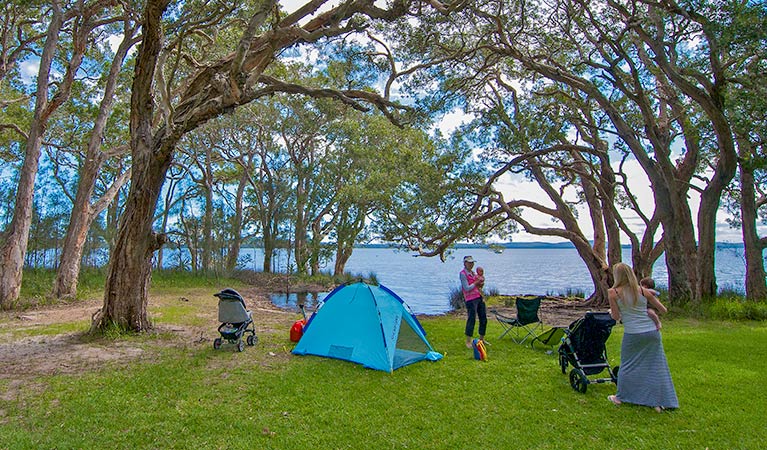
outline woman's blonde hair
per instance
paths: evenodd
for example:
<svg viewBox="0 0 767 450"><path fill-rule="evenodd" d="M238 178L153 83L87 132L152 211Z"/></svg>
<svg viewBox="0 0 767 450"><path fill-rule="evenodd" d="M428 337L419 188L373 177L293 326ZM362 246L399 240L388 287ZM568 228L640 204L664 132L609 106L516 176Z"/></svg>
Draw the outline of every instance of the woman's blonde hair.
<svg viewBox="0 0 767 450"><path fill-rule="evenodd" d="M612 288L622 288L623 296L623 301L630 303L631 305L635 305L640 294L640 288L636 277L631 267L624 263L618 263L613 268L614 282Z"/></svg>

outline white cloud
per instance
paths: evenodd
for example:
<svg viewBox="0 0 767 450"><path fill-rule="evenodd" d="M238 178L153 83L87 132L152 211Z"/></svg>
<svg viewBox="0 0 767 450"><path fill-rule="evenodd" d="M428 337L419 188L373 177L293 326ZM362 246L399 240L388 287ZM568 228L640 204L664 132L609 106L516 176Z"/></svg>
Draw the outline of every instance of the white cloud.
<svg viewBox="0 0 767 450"><path fill-rule="evenodd" d="M444 135L448 135L453 132L462 125L471 121L473 117L464 113L460 109L452 112L445 114L439 122L435 126L435 128L441 130Z"/></svg>
<svg viewBox="0 0 767 450"><path fill-rule="evenodd" d="M36 57L21 62L20 67L19 65L22 80L24 84L29 85L34 84L39 71L39 59Z"/></svg>

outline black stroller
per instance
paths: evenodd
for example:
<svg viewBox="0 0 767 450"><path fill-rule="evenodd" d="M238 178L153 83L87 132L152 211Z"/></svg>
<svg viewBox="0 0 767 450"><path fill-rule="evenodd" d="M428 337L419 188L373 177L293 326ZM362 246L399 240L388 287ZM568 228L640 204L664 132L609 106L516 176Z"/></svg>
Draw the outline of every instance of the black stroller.
<svg viewBox="0 0 767 450"><path fill-rule="evenodd" d="M569 376L571 386L575 390L582 393L586 392L588 384L593 383L617 382L618 365L612 370L609 366L605 344L610 335L612 327L617 323L607 312L587 312L584 317L572 322L566 331L559 349L559 360L562 372L565 375L568 364L573 366ZM601 373L606 368L610 378L596 378L590 379L589 376Z"/></svg>
<svg viewBox="0 0 767 450"><path fill-rule="evenodd" d="M218 328L221 337L214 339L213 345L214 349L220 348L224 340L235 345L238 352L244 351L244 343L242 338L245 333L251 333L246 337L247 345L253 346L257 343L258 339L255 333L255 327L250 310L246 309L244 300L238 292L232 289L227 288L213 295L219 298L218 309L218 318L221 324Z"/></svg>

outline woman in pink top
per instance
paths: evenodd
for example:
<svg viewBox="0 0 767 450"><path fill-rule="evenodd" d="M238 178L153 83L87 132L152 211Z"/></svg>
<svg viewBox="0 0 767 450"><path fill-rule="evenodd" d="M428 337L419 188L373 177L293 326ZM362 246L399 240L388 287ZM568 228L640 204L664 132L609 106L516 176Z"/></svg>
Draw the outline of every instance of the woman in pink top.
<svg viewBox="0 0 767 450"><path fill-rule="evenodd" d="M466 344L468 348L472 348L472 341L475 324L478 316L479 320L479 326L478 331L480 340L484 341L487 323L486 306L481 293L481 289L485 281L484 276L476 274L473 270L475 260L470 256L465 256L463 260L464 268L460 273L459 277L468 315L465 328Z"/></svg>

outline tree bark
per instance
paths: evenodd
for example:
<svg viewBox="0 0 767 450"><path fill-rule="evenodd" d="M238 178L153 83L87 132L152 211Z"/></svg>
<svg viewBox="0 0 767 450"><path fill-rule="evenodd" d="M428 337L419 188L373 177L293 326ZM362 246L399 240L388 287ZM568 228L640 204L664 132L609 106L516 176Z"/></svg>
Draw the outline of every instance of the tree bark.
<svg viewBox="0 0 767 450"><path fill-rule="evenodd" d="M161 157L153 158L151 149L143 145L134 150L134 167L132 174L130 190L118 230L118 236L108 269L103 306L94 317L91 330L102 330L114 325L126 330L143 331L152 328L147 314L148 292L151 276L153 252L166 242L166 235L152 232L153 213L165 178L165 172L171 163L168 149L157 153Z"/></svg>
<svg viewBox="0 0 767 450"><path fill-rule="evenodd" d="M696 299L706 299L715 297L717 293L717 287L715 275L716 229L716 216L720 206L722 193L734 177L737 169L737 158L730 133L729 125L725 123L715 127L720 135L727 134L719 139L719 156L715 171L701 196L697 220L698 230L697 273L698 274ZM723 117L716 116L711 118L724 120Z"/></svg>
<svg viewBox="0 0 767 450"><path fill-rule="evenodd" d="M127 180L125 176L118 175L114 183L95 205L90 204L97 178L107 156L100 150L107 122L114 104L118 78L125 58L132 45L134 29L130 23L126 23L124 36L112 61L103 96L86 151L86 160L79 174L78 186L62 251L61 258L53 288L52 295L57 298L70 298L76 296L81 261L88 231L94 220L108 205L114 198Z"/></svg>
<svg viewBox="0 0 767 450"><path fill-rule="evenodd" d="M143 36L136 63L131 98L130 128L133 165L130 190L118 229L118 235L108 268L103 306L93 317L91 331L103 330L114 325L127 330L142 331L150 329L151 324L147 315L148 292L151 275L153 253L166 241L166 235L156 235L152 230L154 212L166 174L172 160L172 150L180 136L174 136L163 142L164 132L158 131L157 136L153 136L152 129L153 104L152 85L156 65L161 46L162 15L168 5L168 0L148 0L145 9L142 28Z"/></svg>
<svg viewBox="0 0 767 450"><path fill-rule="evenodd" d="M227 252L226 269L227 273L231 273L236 269L241 247L242 239L243 209L244 193L248 183L248 177L245 175L241 175L236 192L235 203L235 213L233 218L231 234L231 241Z"/></svg>
<svg viewBox="0 0 767 450"><path fill-rule="evenodd" d="M53 288L52 295L57 298L72 298L76 296L81 261L88 231L97 212L92 209L90 201L98 174L103 161L101 155L88 153L85 163L80 173L80 179L65 238L62 253Z"/></svg>
<svg viewBox="0 0 767 450"><path fill-rule="evenodd" d="M765 240L761 240L758 234L757 223L758 215L753 164L750 158L743 158L740 164L741 214L741 225L746 261L746 275L745 286L747 299L753 301L767 301L767 283L763 255L765 247ZM751 148L747 142L740 142L741 154L743 154L743 148Z"/></svg>
<svg viewBox="0 0 767 450"><path fill-rule="evenodd" d="M52 3L53 10L39 64L37 79L35 109L34 116L26 140L24 161L22 166L17 189L13 217L0 245L0 309L9 309L18 298L21 286L23 267L27 247L32 216L35 179L38 171L42 144L48 120L57 105L49 104L48 97L48 86L52 62L55 55L61 29L64 21L60 3L55 0Z"/></svg>
<svg viewBox="0 0 767 450"><path fill-rule="evenodd" d="M204 193L205 205L202 228L202 245L201 266L202 272L207 272L212 269L213 241L213 185L212 154L210 146L206 146L205 151L205 162L203 170L203 175L202 185Z"/></svg>

